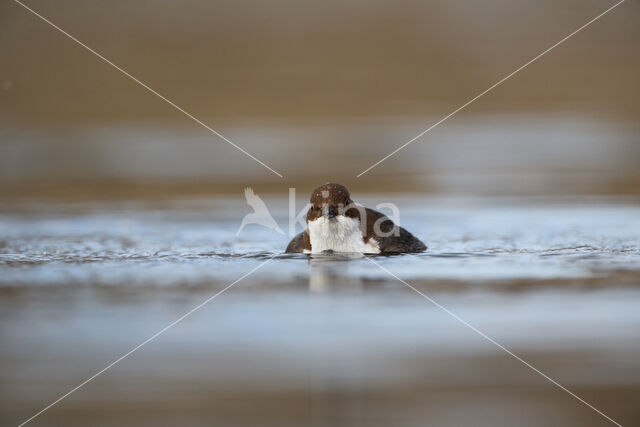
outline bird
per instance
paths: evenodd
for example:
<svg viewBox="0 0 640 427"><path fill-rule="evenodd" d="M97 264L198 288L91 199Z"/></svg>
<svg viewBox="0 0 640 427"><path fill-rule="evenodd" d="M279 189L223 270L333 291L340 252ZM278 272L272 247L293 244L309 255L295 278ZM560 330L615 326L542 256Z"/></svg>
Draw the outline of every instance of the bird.
<svg viewBox="0 0 640 427"><path fill-rule="evenodd" d="M286 253L316 253L331 252L372 254L413 253L427 251L427 246L419 239L405 229L397 225L382 213L354 203L347 188L342 185L330 182L320 186L313 191L310 198L310 206L306 218L307 228L292 239L285 250Z"/></svg>
<svg viewBox="0 0 640 427"><path fill-rule="evenodd" d="M251 187L247 187L244 191L247 204L253 208L253 212L244 216L242 220L241 225L236 235L237 237L244 227L249 224L257 224L276 231L280 234L284 234L284 233L279 226L270 213L269 210L263 200L257 195L256 195Z"/></svg>

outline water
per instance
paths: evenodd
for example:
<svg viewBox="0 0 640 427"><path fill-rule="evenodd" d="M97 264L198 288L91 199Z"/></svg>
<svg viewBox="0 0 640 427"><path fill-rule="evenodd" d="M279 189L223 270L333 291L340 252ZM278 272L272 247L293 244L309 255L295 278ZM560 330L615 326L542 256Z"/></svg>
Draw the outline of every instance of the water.
<svg viewBox="0 0 640 427"><path fill-rule="evenodd" d="M236 236L241 217L250 211L241 198L50 203L40 201L4 203L0 215L0 411L3 425L17 425L149 337L271 257L275 258L33 421L33 425L223 424L254 425L469 425L607 425L607 420L555 386L368 260L357 256L313 256L281 254L289 238L252 225ZM429 244L429 252L417 255L374 257L374 261L565 386L623 425L634 425L640 421L637 402L640 397L640 206L624 199L486 199L379 195L357 199L369 206L388 200L400 206L402 224ZM286 231L285 200L265 197L282 227Z"/></svg>

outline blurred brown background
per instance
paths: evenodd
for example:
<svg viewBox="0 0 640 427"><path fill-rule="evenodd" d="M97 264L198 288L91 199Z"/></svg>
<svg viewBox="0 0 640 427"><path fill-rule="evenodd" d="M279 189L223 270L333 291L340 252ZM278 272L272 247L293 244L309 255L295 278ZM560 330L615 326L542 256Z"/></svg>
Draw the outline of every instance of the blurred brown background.
<svg viewBox="0 0 640 427"><path fill-rule="evenodd" d="M245 185L282 192L288 187L339 180L361 191L425 191L452 194L636 194L640 188L640 123L639 2L629 0L360 179L354 176L411 138L615 3L606 1L398 1L307 2L203 1L64 1L50 2L33 0L26 3L47 18L282 173L286 179L280 179L12 1L0 3L0 195L7 197L42 196L141 196L183 193L236 192Z"/></svg>

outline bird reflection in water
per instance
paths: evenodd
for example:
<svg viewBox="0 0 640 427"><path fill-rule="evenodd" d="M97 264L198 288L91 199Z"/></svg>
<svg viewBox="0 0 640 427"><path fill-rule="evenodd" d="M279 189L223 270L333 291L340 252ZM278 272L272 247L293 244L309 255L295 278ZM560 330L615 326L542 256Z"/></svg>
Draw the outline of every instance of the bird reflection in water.
<svg viewBox="0 0 640 427"><path fill-rule="evenodd" d="M359 293L363 287L360 275L350 274L351 262L353 260L362 258L364 255L356 253L352 254L327 252L320 254L314 254L309 256L310 271L309 278L309 289L311 293L325 293L339 291L349 291Z"/></svg>

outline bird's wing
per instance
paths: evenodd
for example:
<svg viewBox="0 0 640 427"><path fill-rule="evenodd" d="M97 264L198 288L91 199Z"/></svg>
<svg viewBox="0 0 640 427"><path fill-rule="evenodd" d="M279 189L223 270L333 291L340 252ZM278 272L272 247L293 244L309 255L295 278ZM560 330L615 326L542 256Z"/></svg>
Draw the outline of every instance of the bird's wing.
<svg viewBox="0 0 640 427"><path fill-rule="evenodd" d="M244 191L245 197L247 200L248 201L255 197L255 195L253 189L250 187L246 187Z"/></svg>
<svg viewBox="0 0 640 427"><path fill-rule="evenodd" d="M294 237L288 245L285 251L287 253L301 253L305 250L311 250L311 246L309 237L308 230L304 230L306 231L300 233Z"/></svg>
<svg viewBox="0 0 640 427"><path fill-rule="evenodd" d="M261 214L269 214L270 217L269 211L266 205L262 199L257 195L256 195L251 187L247 187L245 190L245 197L248 205L252 207L256 213Z"/></svg>
<svg viewBox="0 0 640 427"><path fill-rule="evenodd" d="M368 235L375 235L375 230L376 222L380 221L378 226L381 232L385 234L391 233L386 236L380 236L374 237L378 242L379 247L382 252L400 253L401 252L422 252L428 248L421 240L405 229L397 225L385 215L379 212L369 208L365 208L367 216L366 225Z"/></svg>

